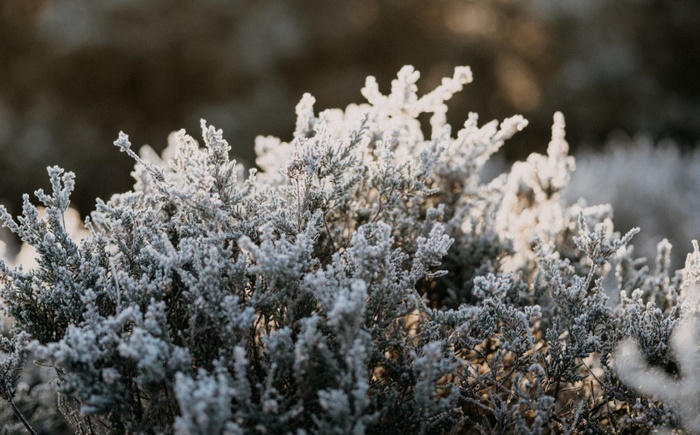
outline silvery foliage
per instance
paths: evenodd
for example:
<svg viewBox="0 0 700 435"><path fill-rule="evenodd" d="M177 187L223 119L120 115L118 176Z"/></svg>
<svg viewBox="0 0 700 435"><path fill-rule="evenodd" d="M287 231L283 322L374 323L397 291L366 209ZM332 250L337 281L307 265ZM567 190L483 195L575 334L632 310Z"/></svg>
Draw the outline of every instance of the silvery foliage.
<svg viewBox="0 0 700 435"><path fill-rule="evenodd" d="M417 96L418 71L404 66L386 96L370 76L362 93L369 103L315 114L313 97L305 95L299 103L293 141L259 137L256 146L259 169L247 172L228 157L230 148L220 131L202 121L203 148L182 131L173 134L161 157L145 146L138 155L122 132L114 145L136 160L134 190L97 203L97 209L85 223L90 235L77 242L69 237L64 219L73 185L73 174L49 167L53 193L35 192L46 211L43 218L25 195L23 214L16 220L2 210L4 224L38 251L38 264L28 270L1 265L2 297L18 328L2 345L9 356L2 360L3 399L12 404L16 376L30 347L55 369L59 408L78 433L398 433L528 433L621 432L696 425L675 395L645 395L658 390L653 383L635 390L638 371L615 370L613 354L623 338L639 344L634 364L651 364L658 373L693 372L695 365L677 343L674 327L695 312L697 273L669 275L670 244L662 242L654 271L626 247L636 230L622 236L612 231L610 207L566 206L560 197L575 166L565 139L564 116L556 113L547 155L534 154L486 184L478 172L499 147L528 123L520 116L481 125L473 113L454 136L446 120L447 100L473 78L463 66L431 93ZM678 391L684 397L697 397L696 382ZM605 294L622 291L621 304L614 306ZM428 135L417 117L429 113Z"/></svg>
<svg viewBox="0 0 700 435"><path fill-rule="evenodd" d="M675 328L671 329L667 324L660 324L658 335L643 335L636 340L626 339L617 351L616 363L622 380L645 394L657 397L680 413L686 428L695 433L700 432L700 386L697 381L700 370L698 363L698 344L700 328L700 320L698 316L700 308L700 252L697 241L693 241L694 252L688 255L682 283L674 285L673 291L669 293L678 302L673 306L676 311ZM659 317L657 305L666 301L649 301L645 312L653 311L651 315L646 315L652 319L639 319L648 322L658 321L652 317ZM673 371L663 370L668 364L673 364ZM669 347L673 351L675 358L669 358ZM639 297L641 292L637 290L631 298Z"/></svg>

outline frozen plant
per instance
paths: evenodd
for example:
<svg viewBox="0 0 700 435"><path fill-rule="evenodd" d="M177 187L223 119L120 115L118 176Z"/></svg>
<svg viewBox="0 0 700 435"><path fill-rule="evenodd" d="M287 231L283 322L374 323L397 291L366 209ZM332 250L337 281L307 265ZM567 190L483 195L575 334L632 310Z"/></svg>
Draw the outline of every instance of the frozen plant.
<svg viewBox="0 0 700 435"><path fill-rule="evenodd" d="M662 367L649 367L645 358L649 352L644 347L640 350L638 344L629 339L622 343L617 353L616 363L622 380L631 387L651 396L657 397L679 412L683 420L684 426L694 433L700 432L700 385L698 381L700 373L698 349L700 325L698 314L700 307L700 253L697 241L693 241L694 252L687 256L684 281L680 288L679 301L679 318L668 342L675 355L674 363L679 365L671 374ZM639 341L644 342L642 337Z"/></svg>
<svg viewBox="0 0 700 435"><path fill-rule="evenodd" d="M145 146L138 154L124 132L114 144L135 161L133 190L102 201L84 224L88 233L81 240L71 237L66 218L74 176L56 167L48 168L53 193L35 192L45 211L42 215L26 195L22 215L16 219L1 210L2 223L37 251L36 268L0 266L1 297L16 326L2 364L3 400L13 403L16 375L29 348L36 350L38 362L55 368L58 407L77 433L287 433L291 434L434 433L557 433L650 431L665 424L679 428L685 411L625 386L612 363L613 352L625 336L641 341L648 364L673 366L666 348L680 314L693 298L675 290L694 285L693 277L671 277L668 265L669 246L661 245L657 269L651 271L626 248L636 229L623 236L613 231L609 206L566 205L561 198L575 164L568 154L563 115L556 113L547 155L535 154L486 184L479 175L488 158L528 123L521 116L481 124L473 113L455 134L446 122L446 101L473 79L469 68L459 67L432 92L417 96L418 71L404 66L385 96L371 76L362 92L369 103L316 113L310 94L300 100L293 141L260 137L256 143L259 168L248 171L229 158L230 147L220 131L202 121L203 147L183 131L174 133L161 157ZM624 292L619 307L607 300L609 291ZM427 113L428 127L418 120Z"/></svg>

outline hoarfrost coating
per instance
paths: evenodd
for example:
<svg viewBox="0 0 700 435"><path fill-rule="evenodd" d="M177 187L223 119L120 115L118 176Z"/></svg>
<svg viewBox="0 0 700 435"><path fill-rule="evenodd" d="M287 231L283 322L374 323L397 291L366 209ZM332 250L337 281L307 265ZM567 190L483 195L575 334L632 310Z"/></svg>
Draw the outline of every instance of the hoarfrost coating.
<svg viewBox="0 0 700 435"><path fill-rule="evenodd" d="M663 427L697 429L692 411L699 386L690 381L671 395L658 393L679 372L692 378L693 354L679 340L695 341L697 253L690 255L685 273L670 272L670 243L660 243L655 267L633 256L629 244L637 229L621 235L612 229L611 207L564 203L562 194L576 165L568 153L563 115L556 112L546 155L535 154L484 184L478 174L490 157L528 123L521 116L481 124L473 113L455 133L446 121L447 100L473 79L470 69L461 66L433 92L417 96L418 71L404 66L386 96L372 77L361 92L369 102L316 113L313 97L304 94L298 106L294 139L258 138L258 172L229 159L230 146L220 131L202 121L203 147L183 131L170 135L168 148L159 156L146 146L136 154L127 135L120 133L115 145L135 161L133 190L98 202L79 241L65 220L75 177L57 167L48 168L53 193L35 192L44 213L25 196L22 215L16 219L0 208L1 221L37 252L35 267L0 265L1 297L15 327L2 341L0 397L11 405L3 416L12 430L62 416L76 433L444 433L548 433L653 431ZM17 407L34 397L18 384L31 359L54 369L38 383L54 385L59 398L53 407ZM431 124L424 129L417 116L428 112ZM637 382L647 366L655 378ZM608 293L620 293L620 304L609 301Z"/></svg>

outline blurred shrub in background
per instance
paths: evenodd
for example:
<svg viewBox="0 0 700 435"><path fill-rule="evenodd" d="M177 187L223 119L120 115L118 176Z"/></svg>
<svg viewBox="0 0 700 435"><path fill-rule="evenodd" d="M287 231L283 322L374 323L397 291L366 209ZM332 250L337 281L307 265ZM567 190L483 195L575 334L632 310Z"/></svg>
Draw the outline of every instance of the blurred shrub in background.
<svg viewBox="0 0 700 435"><path fill-rule="evenodd" d="M624 227L639 227L645 229L635 240L636 255L654 259L657 244L665 238L681 250L673 254L673 264L675 268L681 267L685 258L684 252L690 248L689 239L700 239L700 151L681 150L675 143L667 141L654 145L650 137L642 135L632 138L622 135L617 135L608 141L604 150L598 153L588 151L577 154L576 169L564 195L569 202L583 197L592 204L607 203L614 205L614 224Z"/></svg>

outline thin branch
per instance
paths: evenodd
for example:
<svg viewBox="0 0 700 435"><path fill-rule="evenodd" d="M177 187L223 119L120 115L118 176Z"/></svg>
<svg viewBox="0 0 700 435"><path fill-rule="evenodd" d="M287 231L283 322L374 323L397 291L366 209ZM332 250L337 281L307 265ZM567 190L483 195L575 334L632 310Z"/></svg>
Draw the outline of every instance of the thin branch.
<svg viewBox="0 0 700 435"><path fill-rule="evenodd" d="M28 432L33 435L36 435L36 433L17 407L15 405L12 400L7 400L10 405L14 414L22 423Z"/></svg>

